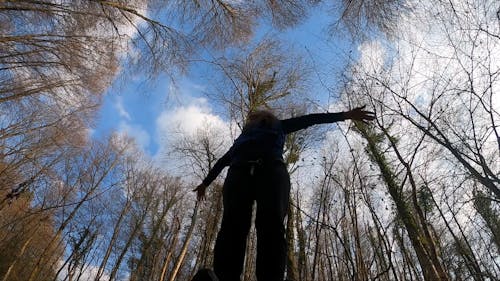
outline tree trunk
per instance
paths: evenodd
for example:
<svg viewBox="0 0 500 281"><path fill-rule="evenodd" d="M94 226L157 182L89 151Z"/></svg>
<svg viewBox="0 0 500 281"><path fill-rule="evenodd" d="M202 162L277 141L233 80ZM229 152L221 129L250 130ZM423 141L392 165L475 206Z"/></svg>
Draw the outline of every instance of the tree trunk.
<svg viewBox="0 0 500 281"><path fill-rule="evenodd" d="M164 281L164 280L166 276L166 272L172 256L173 255L180 231L180 223L177 217L176 222L177 226L175 229L175 233L168 251L167 251L165 259L163 263L163 264L159 281Z"/></svg>
<svg viewBox="0 0 500 281"><path fill-rule="evenodd" d="M197 201L195 205L191 219L191 223L190 225L183 244L180 255L179 255L175 264L172 271L169 281L173 281L175 280L184 261L188 248L193 232L196 223L199 205L199 201Z"/></svg>
<svg viewBox="0 0 500 281"><path fill-rule="evenodd" d="M357 128L363 137L367 140L368 144L367 150L368 150L373 162L377 164L380 169L383 179L387 186L390 195L395 203L397 212L403 223L407 232L420 264L424 277L425 281L448 280L445 276L440 275L438 270L434 265L426 250L425 243L425 239L422 235L422 232L414 218L416 216L411 212L409 207L400 193L396 177L389 166L384 156L380 151L376 142L377 137L365 126L359 123L355 123Z"/></svg>
<svg viewBox="0 0 500 281"><path fill-rule="evenodd" d="M292 199L291 198L288 209L287 224L286 234L287 248L287 279L292 280L299 280L298 275L299 277L295 248L294 229L296 228L294 224L295 216Z"/></svg>

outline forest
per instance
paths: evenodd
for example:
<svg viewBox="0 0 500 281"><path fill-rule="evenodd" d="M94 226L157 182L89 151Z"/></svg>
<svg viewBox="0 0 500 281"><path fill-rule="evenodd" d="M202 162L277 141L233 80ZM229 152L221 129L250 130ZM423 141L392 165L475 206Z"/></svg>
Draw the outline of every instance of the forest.
<svg viewBox="0 0 500 281"><path fill-rule="evenodd" d="M307 113L344 111L364 104L377 115L369 124L351 121L311 128L287 135L284 157L293 183L286 224L287 256L286 276L288 280L420 281L453 280L489 281L500 280L500 6L499 0L249 0L39 0L0 1L0 281L94 281L190 280L199 268L212 267L214 244L221 221L223 174L210 186L205 202L198 202L193 191L238 133L248 112L260 108L272 109L282 119ZM132 77L142 76L150 86L161 77L173 85L200 67L210 74L211 85L207 86L206 100L217 106L227 128L208 122L191 134L178 134L159 160L148 155L132 136L113 131L101 137L91 136L107 93L125 86ZM313 52L289 46L282 35L294 31L322 11L324 38L344 38L351 51L342 53L342 62L329 69L318 68ZM242 281L255 281L256 237L254 227L249 234ZM175 166L177 172L163 168Z"/></svg>

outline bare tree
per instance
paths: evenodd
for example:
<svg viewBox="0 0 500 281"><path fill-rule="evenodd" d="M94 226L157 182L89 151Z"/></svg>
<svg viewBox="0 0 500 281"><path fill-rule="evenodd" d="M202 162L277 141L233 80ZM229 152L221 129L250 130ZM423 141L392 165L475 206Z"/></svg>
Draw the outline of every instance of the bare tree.
<svg viewBox="0 0 500 281"><path fill-rule="evenodd" d="M400 223L408 233L408 238L400 231L392 231L401 248L413 247L424 276L428 279L456 276L478 280L484 280L497 274L498 265L491 257L496 250L485 244L495 237L488 221L481 219L480 211L474 212L473 199L477 192L486 195L493 204L498 196L498 181L497 172L498 144L496 128L499 116L494 102L497 79L498 65L494 63L499 42L492 27L487 33L480 27L496 20L495 12L486 8L488 3L473 5L459 5L454 0L430 6L428 2L413 6L415 15L400 22L405 29L425 20L433 27L432 31L426 28L414 30L423 38L433 37L432 42L418 39L406 33L398 33L392 47L392 53L384 53L384 45L378 42L366 43L363 47L374 52L364 52L359 62L350 69L344 100L347 104L353 101L370 104L379 114L377 129L362 129L367 140L370 153L384 175L384 168L396 181L395 190L389 192L394 201ZM405 250L402 257L404 262L403 272L411 273L412 278L419 278L412 253ZM414 224L417 236L412 238L408 227ZM405 208L414 219L413 224L405 218ZM415 237L422 243L422 253L418 253ZM433 268L437 275L433 276L425 272ZM397 201L406 202L402 208ZM426 256L427 262L422 259L423 252Z"/></svg>
<svg viewBox="0 0 500 281"><path fill-rule="evenodd" d="M220 102L228 108L231 119L236 121L242 126L248 112L260 108L272 108L278 114L287 110L286 102L293 97L304 93L304 86L308 79L308 70L305 63L297 56L291 56L279 42L271 39L264 39L256 45L228 58L222 58L212 63L220 68L221 74L217 84L213 85L215 93L208 96Z"/></svg>
<svg viewBox="0 0 500 281"><path fill-rule="evenodd" d="M351 37L355 39L362 40L370 37L370 33L375 32L382 32L391 37L397 30L397 25L400 17L412 11L410 1L394 0L369 1L355 0L343 0L341 1L331 1L332 13L337 18L334 23L330 26L331 32L342 30L346 30Z"/></svg>
<svg viewBox="0 0 500 281"><path fill-rule="evenodd" d="M179 133L179 139L173 140L172 153L188 164L183 169L194 175L193 180L201 181L212 167L217 159L221 157L228 145L227 140L228 129L216 127L207 120L203 128L198 128L194 134L184 133ZM206 204L201 204L197 203L194 209L188 233L194 236L194 240L189 236L185 237L183 250L196 249L196 253L192 256L195 260L194 269L201 267L210 267L213 260L213 249L221 218L222 218L222 185L219 183L214 183L210 189ZM179 266L184 262L179 256L178 258ZM176 274L172 273L170 279L175 278Z"/></svg>

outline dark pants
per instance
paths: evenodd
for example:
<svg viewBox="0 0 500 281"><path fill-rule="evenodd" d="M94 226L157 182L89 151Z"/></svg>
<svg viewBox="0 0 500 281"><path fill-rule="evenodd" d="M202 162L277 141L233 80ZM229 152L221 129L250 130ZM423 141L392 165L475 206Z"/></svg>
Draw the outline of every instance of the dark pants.
<svg viewBox="0 0 500 281"><path fill-rule="evenodd" d="M254 166L252 174L250 165L230 166L223 190L223 198L224 210L221 228L218 234L214 252L214 269L217 276L221 281L239 281L244 262L247 237L251 225L253 201L257 202L256 222L257 236L257 280L262 281L283 281L286 258L286 246L284 220L288 209L290 186L290 180L285 164L278 162L272 162Z"/></svg>

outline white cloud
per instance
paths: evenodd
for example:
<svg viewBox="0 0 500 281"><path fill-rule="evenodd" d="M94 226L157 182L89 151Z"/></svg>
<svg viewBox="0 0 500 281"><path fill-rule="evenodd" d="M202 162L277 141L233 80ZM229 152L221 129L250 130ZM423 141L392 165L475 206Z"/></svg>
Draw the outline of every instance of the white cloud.
<svg viewBox="0 0 500 281"><path fill-rule="evenodd" d="M206 99L201 98L195 99L190 99L190 103L161 113L156 120L157 139L158 149L154 158L160 162L174 163L174 165L166 165L169 172L176 175L187 176L193 172L191 167L186 169L192 159L185 155L177 153L172 148L185 141L197 143L197 137L203 135L208 137L214 145L212 152L219 157L230 147L231 137L229 127L229 123L224 121L219 115L213 113Z"/></svg>
<svg viewBox="0 0 500 281"><path fill-rule="evenodd" d="M114 107L117 111L120 117L121 117L127 120L131 120L130 114L128 112L125 108L124 103L123 105L123 100L122 98L118 96L115 100L115 102L113 105Z"/></svg>
<svg viewBox="0 0 500 281"><path fill-rule="evenodd" d="M141 126L121 121L119 125L118 130L120 133L123 133L130 137L134 139L139 146L143 149L145 149L149 146L151 139L151 138L147 131L144 130Z"/></svg>
<svg viewBox="0 0 500 281"><path fill-rule="evenodd" d="M173 134L176 133L191 135L195 134L197 130L204 127L208 124L215 129L227 130L228 124L223 121L221 117L212 113L211 109L208 105L206 99L201 98L199 99L194 99L192 103L188 105L178 107L170 111L165 111L160 114L156 121L157 129L160 136L168 138Z"/></svg>
<svg viewBox="0 0 500 281"><path fill-rule="evenodd" d="M113 106L116 111L121 119L117 129L119 134L122 134L134 140L137 145L144 151L149 145L151 141L151 137L149 133L140 125L129 122L133 119L130 114L125 107L122 96L117 96L114 101Z"/></svg>
<svg viewBox="0 0 500 281"><path fill-rule="evenodd" d="M358 50L361 56L358 62L361 68L370 73L375 73L379 71L383 68L386 58L386 50L380 41L376 40L377 41L370 41L362 43L358 48Z"/></svg>

